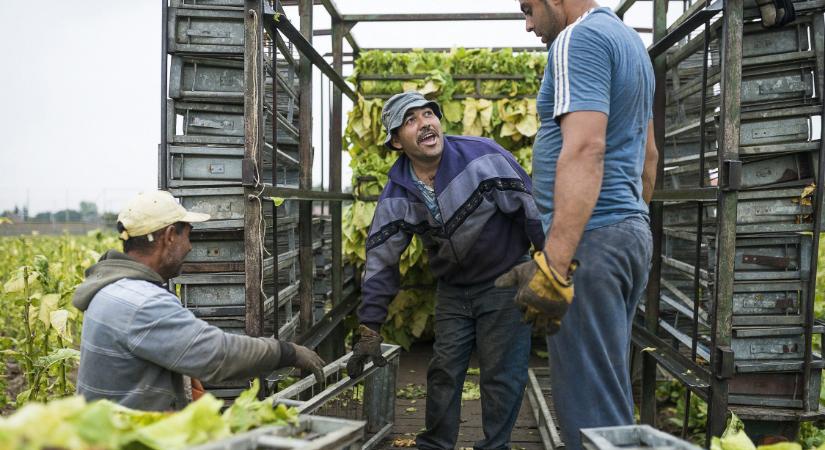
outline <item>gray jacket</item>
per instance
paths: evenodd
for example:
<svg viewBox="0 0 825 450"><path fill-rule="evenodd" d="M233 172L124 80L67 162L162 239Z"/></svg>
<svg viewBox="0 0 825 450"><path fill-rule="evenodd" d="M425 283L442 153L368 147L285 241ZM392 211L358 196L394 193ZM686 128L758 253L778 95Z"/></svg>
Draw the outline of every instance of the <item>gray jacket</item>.
<svg viewBox="0 0 825 450"><path fill-rule="evenodd" d="M163 281L158 274L122 253L113 250L106 253L97 264L86 270L86 280L76 291L72 304L84 313L81 343L81 358L76 391L88 400L104 398L135 409L160 411L183 408L187 403L183 387L182 374L210 383L267 375L276 368L295 364L295 351L292 345L269 338L254 338L226 333L197 318L179 303L179 299L163 287Z"/></svg>

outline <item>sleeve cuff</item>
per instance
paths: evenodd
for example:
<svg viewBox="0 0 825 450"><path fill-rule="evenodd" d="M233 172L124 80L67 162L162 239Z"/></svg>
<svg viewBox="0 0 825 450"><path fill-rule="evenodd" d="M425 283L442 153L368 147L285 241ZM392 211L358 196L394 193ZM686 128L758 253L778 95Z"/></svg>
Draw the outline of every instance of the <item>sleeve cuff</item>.
<svg viewBox="0 0 825 450"><path fill-rule="evenodd" d="M363 322L361 323L376 332L380 334L380 332L382 324L380 323L375 323Z"/></svg>
<svg viewBox="0 0 825 450"><path fill-rule="evenodd" d="M296 351L294 346L290 342L282 341L278 341L280 348L280 356L279 367L294 366L296 361Z"/></svg>

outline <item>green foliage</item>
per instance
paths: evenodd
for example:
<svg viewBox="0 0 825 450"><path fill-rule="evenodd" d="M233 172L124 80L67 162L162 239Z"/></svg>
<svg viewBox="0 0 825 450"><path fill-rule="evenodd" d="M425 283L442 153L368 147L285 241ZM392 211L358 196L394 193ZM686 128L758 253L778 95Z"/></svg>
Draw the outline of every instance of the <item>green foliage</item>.
<svg viewBox="0 0 825 450"><path fill-rule="evenodd" d="M704 445L707 419L707 404L701 399L691 395L690 407L686 407L684 385L675 380L658 383L656 390L656 396L659 413L658 428L680 437L685 418L688 422L688 440L699 445ZM687 418L684 411L688 411Z"/></svg>
<svg viewBox="0 0 825 450"><path fill-rule="evenodd" d="M251 388L243 393L233 405L221 414L222 402L208 393L179 412L147 412L129 409L106 400L88 403L80 396L68 397L47 403L31 402L8 418L0 418L0 448L32 449L61 448L72 450L135 449L181 449L219 439L265 425L285 425L297 423L298 411L282 405L272 408L272 398L257 400L258 385L256 381Z"/></svg>
<svg viewBox="0 0 825 450"><path fill-rule="evenodd" d="M485 136L494 139L513 154L517 160L529 173L532 165L532 141L538 129L535 95L538 91L547 56L541 53L514 53L506 49L500 51L455 49L447 53L422 52L396 53L376 50L362 53L358 60L351 80L357 84L359 97L350 112L344 138L346 147L351 155L352 183L357 200L344 211L343 250L346 259L361 266L365 259L365 242L375 209L375 201L387 182L389 170L399 154L383 146L386 136L381 121L382 98L372 98L413 90L439 102L443 112L442 127L446 134ZM401 257L399 266L402 277L402 290L390 305L388 318L382 330L383 338L407 348L416 340L431 334L435 298L432 279L421 241L416 236ZM482 79L477 92L476 81L461 78L477 74L518 76L522 79ZM413 80L363 80L364 75L390 76L410 74L420 77Z"/></svg>
<svg viewBox="0 0 825 450"><path fill-rule="evenodd" d="M75 389L69 376L72 368L79 360L78 349L81 315L70 303L76 286L82 282L85 269L96 262L103 251L120 245L115 235L92 232L85 236L44 237L38 235L0 238L0 300L5 307L0 332L0 352L5 356L4 361L14 361L19 365L24 377L24 389L13 400L5 396L7 381L4 377L0 380L0 408L13 401L19 407L29 401L41 401L73 393ZM0 373L4 373L6 368L4 363L0 368Z"/></svg>

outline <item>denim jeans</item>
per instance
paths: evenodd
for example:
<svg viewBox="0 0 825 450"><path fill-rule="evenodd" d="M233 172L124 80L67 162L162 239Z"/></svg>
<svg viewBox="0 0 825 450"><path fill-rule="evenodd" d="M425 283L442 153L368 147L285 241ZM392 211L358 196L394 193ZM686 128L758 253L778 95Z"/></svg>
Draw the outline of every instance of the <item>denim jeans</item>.
<svg viewBox="0 0 825 450"><path fill-rule="evenodd" d="M633 316L646 287L651 262L652 240L648 223L642 218L630 218L618 223L584 232L576 253L580 266L574 275L575 296L561 324L560 332L548 338L553 399L566 450L581 450L580 429L634 424L634 414L629 363L629 350Z"/></svg>
<svg viewBox="0 0 825 450"><path fill-rule="evenodd" d="M509 447L510 435L520 409L527 380L527 371L530 348L530 326L521 323L521 313L514 304L515 288L496 289L491 281L470 286L453 286L439 282L435 312L435 333L434 354L427 373L426 431L417 437L417 447L421 449L454 449L459 431L462 388L472 351L476 349L480 367L480 386L484 439L474 444L476 449L505 449Z"/></svg>

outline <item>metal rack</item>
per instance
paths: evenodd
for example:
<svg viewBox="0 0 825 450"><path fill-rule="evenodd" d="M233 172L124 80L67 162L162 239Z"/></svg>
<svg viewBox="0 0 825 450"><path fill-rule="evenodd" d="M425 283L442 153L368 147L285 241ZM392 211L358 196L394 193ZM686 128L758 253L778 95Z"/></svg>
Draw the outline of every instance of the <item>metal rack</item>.
<svg viewBox="0 0 825 450"><path fill-rule="evenodd" d="M825 327L815 321L813 310L817 256L822 219L823 179L822 137L813 135L813 120L823 121L823 67L825 38L822 1L796 2L797 20L783 28L763 29L754 3L741 0L700 1L687 5L683 15L668 28L665 17L667 0L654 0L654 43L649 49L656 76L654 115L656 142L660 155L656 188L651 209L655 253L646 297L634 326L633 343L644 350L641 416L643 423L654 424L656 369L659 365L687 387L687 401L692 393L708 403L708 437L722 433L729 408L745 420L798 422L823 417L825 411L819 406L823 357L813 351L812 335L825 333ZM616 10L621 15L631 6L634 0L624 0Z"/></svg>
<svg viewBox="0 0 825 450"><path fill-rule="evenodd" d="M333 19L333 61L330 65L312 46L312 1L299 1L300 27L296 28L287 18L279 2L256 0L163 0L162 139L159 149L159 188L169 190L188 209L209 213L212 220L195 226L191 234L192 248L179 275L170 283L179 293L183 304L201 318L228 331L253 336L272 336L317 347L340 328L341 319L357 305L355 270L341 262L341 206L353 196L341 193L342 113L341 96L356 97L341 75L343 30L340 20ZM314 154L312 139L312 70L317 67L333 86L329 124L329 192L312 190L312 169ZM217 396L232 399L247 385L240 382L205 387ZM343 338L327 340L326 357L343 355ZM328 2L329 10L336 14L333 3Z"/></svg>

